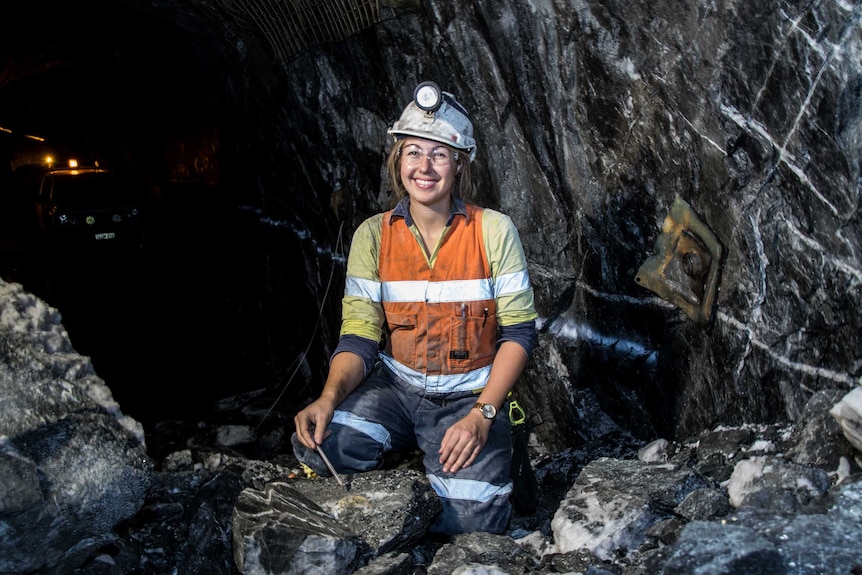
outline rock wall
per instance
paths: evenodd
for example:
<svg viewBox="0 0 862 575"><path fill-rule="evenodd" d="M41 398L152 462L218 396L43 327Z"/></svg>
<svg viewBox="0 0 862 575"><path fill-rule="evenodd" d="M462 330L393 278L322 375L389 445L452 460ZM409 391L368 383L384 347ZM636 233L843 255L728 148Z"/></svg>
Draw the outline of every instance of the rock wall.
<svg viewBox="0 0 862 575"><path fill-rule="evenodd" d="M322 339L333 344L337 336L342 259L352 230L366 217L389 206L383 163L390 141L385 133L420 81L431 79L453 92L472 114L478 135L477 202L510 213L520 230L531 268L542 325L541 346L519 390L543 442L552 449L577 444L619 425L645 437L682 437L722 423L792 421L817 389L858 387L862 368L860 232L860 6L838 2L624 2L620 1L522 2L433 0L407 9L382 8L382 22L342 42L310 48L290 62L278 60L266 37L204 2L197 7L217 13L221 26L244 38L231 72L245 84L235 95L249 115L243 140L269 142L271 153L249 160L258 176L254 187L269 214L289 220L308 264L308 283L327 304ZM661 249L662 225L679 197L713 241L682 232L696 252L679 254L677 278L659 278L670 291L662 295L634 281L640 267ZM681 305L703 304L707 270L717 282L705 321L694 321ZM585 420L578 416L583 405L599 405L608 418ZM676 279L693 282L680 296Z"/></svg>

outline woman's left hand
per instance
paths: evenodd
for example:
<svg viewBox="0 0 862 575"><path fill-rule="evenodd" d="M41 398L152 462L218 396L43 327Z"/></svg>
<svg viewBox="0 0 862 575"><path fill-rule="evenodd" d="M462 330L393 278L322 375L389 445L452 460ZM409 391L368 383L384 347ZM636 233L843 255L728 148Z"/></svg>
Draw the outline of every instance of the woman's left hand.
<svg viewBox="0 0 862 575"><path fill-rule="evenodd" d="M484 418L478 410L471 409L469 414L452 425L445 433L439 452L439 461L443 466L444 473L455 473L461 469L467 467L473 463L487 442L491 421Z"/></svg>

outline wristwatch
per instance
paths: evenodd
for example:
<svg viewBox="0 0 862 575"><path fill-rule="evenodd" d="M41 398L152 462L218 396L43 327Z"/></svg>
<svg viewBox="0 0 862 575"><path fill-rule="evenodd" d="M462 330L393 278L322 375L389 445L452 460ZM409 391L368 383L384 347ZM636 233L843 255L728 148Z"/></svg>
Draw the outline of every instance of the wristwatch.
<svg viewBox="0 0 862 575"><path fill-rule="evenodd" d="M473 407L473 409L478 409L482 414L484 418L493 420L496 417L497 411L494 405L486 403L477 402Z"/></svg>

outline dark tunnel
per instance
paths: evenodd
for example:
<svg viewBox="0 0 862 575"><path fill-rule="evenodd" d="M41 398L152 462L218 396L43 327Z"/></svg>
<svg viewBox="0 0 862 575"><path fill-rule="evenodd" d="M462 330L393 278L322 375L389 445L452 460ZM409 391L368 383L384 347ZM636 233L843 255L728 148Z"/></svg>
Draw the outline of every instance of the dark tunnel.
<svg viewBox="0 0 862 575"><path fill-rule="evenodd" d="M296 349L309 345L306 332L299 330L267 334L273 316L261 294L272 290L265 247L281 240L263 236L255 206L248 203L251 175L243 172L242 152L234 134L242 111L230 99L225 64L202 31L182 28L131 4L121 2L23 3L6 11L0 48L5 64L0 70L0 271L4 280L19 282L59 311L76 351L90 357L98 374L109 386L125 412L148 425L163 418L203 416L219 398L270 384L295 372ZM71 159L116 173L136 194L144 215L142 235L129 242L68 242L47 234L33 210L48 156L58 169ZM284 292L279 298L305 298L309 294ZM280 244L282 258L292 257L289 244ZM282 340L300 332L301 343ZM312 321L315 306L302 306ZM193 18L177 19L193 27Z"/></svg>

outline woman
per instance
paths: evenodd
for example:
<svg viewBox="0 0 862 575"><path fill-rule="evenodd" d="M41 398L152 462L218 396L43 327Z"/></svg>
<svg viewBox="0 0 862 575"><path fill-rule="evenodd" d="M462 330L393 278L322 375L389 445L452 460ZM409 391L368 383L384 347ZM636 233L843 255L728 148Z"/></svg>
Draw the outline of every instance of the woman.
<svg viewBox="0 0 862 575"><path fill-rule="evenodd" d="M296 415L293 442L296 458L324 476L328 468L315 450L320 446L338 473L354 473L381 468L386 453L421 449L426 473L444 508L430 530L444 535L475 531L504 532L511 514L511 430L503 406L536 345L534 301L522 246L510 217L466 203L462 198L472 191L470 166L477 152L472 123L462 105L431 81L418 85L412 101L388 132L396 139L387 161L389 180L399 200L392 210L369 218L355 231L348 260L341 333L321 396Z"/></svg>

